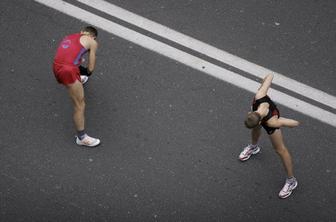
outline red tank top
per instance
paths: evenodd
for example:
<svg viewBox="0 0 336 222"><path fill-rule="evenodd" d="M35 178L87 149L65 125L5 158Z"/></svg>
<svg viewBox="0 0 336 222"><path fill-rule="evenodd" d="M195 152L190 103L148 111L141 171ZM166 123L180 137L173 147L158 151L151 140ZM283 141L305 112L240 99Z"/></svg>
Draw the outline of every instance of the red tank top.
<svg viewBox="0 0 336 222"><path fill-rule="evenodd" d="M86 49L81 45L80 40L81 34L79 33L75 33L77 34L72 34L65 37L59 45L56 54L54 58L54 63L65 65L73 65L78 66L80 65L82 56L87 52L87 49Z"/></svg>

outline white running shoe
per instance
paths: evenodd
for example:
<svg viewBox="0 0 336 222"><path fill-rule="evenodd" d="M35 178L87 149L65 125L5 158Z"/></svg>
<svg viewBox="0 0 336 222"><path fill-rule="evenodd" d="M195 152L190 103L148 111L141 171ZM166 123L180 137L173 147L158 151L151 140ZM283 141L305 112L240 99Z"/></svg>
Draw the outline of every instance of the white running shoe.
<svg viewBox="0 0 336 222"><path fill-rule="evenodd" d="M81 82L83 85L88 81L89 77L84 75L80 75L81 81Z"/></svg>
<svg viewBox="0 0 336 222"><path fill-rule="evenodd" d="M79 145L83 146L94 147L100 144L100 140L96 138L91 137L86 134L85 134L84 138L81 140L80 140L77 135L76 138L76 143Z"/></svg>
<svg viewBox="0 0 336 222"><path fill-rule="evenodd" d="M294 189L297 187L298 183L296 179L294 177L293 180L287 179L286 178L286 182L285 184L279 193L279 197L283 199L289 197Z"/></svg>
<svg viewBox="0 0 336 222"><path fill-rule="evenodd" d="M260 147L258 146L253 147L250 143L248 146L244 148L242 152L240 153L239 158L241 161L245 161L249 159L252 156L250 155L254 155L260 152Z"/></svg>

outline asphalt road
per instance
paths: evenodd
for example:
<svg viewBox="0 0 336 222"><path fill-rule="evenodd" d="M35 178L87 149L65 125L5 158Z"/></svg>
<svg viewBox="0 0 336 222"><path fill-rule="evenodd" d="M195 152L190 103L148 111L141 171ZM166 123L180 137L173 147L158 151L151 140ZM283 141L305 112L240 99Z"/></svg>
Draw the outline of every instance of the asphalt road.
<svg viewBox="0 0 336 222"><path fill-rule="evenodd" d="M285 175L280 160L273 150L265 132L260 142L263 152L244 163L238 162L237 157L242 148L249 142L249 131L243 127L243 120L249 108L253 94L200 72L99 29L99 47L96 71L85 87L87 108L86 113L88 134L101 138L102 145L94 149L82 148L75 145L71 103L64 88L55 81L51 68L52 60L58 43L64 35L78 31L85 23L30 0L20 1L1 0L0 5L0 40L2 44L0 52L0 221L209 221L334 221L336 209L336 169L335 156L336 128L280 105L281 115L300 120L300 127L283 130L286 143L292 155L299 186L287 200L280 200L277 195L284 183ZM146 1L108 0L112 3L207 43L335 96L336 92L335 61L336 1L203 1L199 0L179 1L150 0Z"/></svg>

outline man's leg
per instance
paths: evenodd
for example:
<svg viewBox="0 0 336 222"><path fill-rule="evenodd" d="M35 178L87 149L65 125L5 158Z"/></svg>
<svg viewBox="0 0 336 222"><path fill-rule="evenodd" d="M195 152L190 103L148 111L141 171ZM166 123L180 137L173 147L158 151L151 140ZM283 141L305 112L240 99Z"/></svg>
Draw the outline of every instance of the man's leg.
<svg viewBox="0 0 336 222"><path fill-rule="evenodd" d="M73 118L77 132L77 134L76 143L79 145L92 147L96 146L100 144L100 140L99 139L88 136L85 132L85 125L84 127L85 121L85 115L84 117L85 109L85 104L84 91L82 83L76 79L75 83L67 85L67 87L70 97L72 100L74 109Z"/></svg>
<svg viewBox="0 0 336 222"><path fill-rule="evenodd" d="M76 79L75 83L67 85L67 90L68 88L69 95L72 100L74 109L73 116L75 127L77 131L83 131L84 129L85 119L84 115L85 111L85 104L84 91L82 83L77 80Z"/></svg>

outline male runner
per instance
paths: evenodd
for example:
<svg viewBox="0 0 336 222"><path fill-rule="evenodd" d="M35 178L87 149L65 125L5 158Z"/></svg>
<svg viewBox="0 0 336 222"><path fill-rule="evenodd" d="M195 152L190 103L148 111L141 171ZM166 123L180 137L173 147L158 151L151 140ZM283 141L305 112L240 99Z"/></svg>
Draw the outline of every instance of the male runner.
<svg viewBox="0 0 336 222"><path fill-rule="evenodd" d="M84 115L85 109L85 101L83 85L94 70L96 61L96 53L98 45L96 40L98 32L93 26L88 26L83 28L80 32L66 36L61 42L56 53L53 64L53 71L58 82L66 87L74 106L73 118L76 130L77 130L76 143L80 145L92 147L96 146L100 144L100 140L89 136L86 134L84 125L85 119ZM86 69L80 65L82 61L82 56L88 51L88 66Z"/></svg>
<svg viewBox="0 0 336 222"><path fill-rule="evenodd" d="M240 152L239 158L241 161L245 161L249 159L251 155L256 154L261 150L257 143L261 134L261 125L266 131L269 135L270 139L275 150L280 157L283 163L285 169L287 173L287 178L285 184L279 193L279 198L287 198L297 186L298 183L293 173L292 159L290 154L284 143L280 127L295 127L299 125L298 121L281 117L279 111L274 103L267 95L268 90L270 87L273 79L273 75L269 73L264 79L254 98L252 106L252 111L254 112L249 112L245 121L246 127L252 129L251 134L252 139L252 143L245 147L241 153Z"/></svg>

